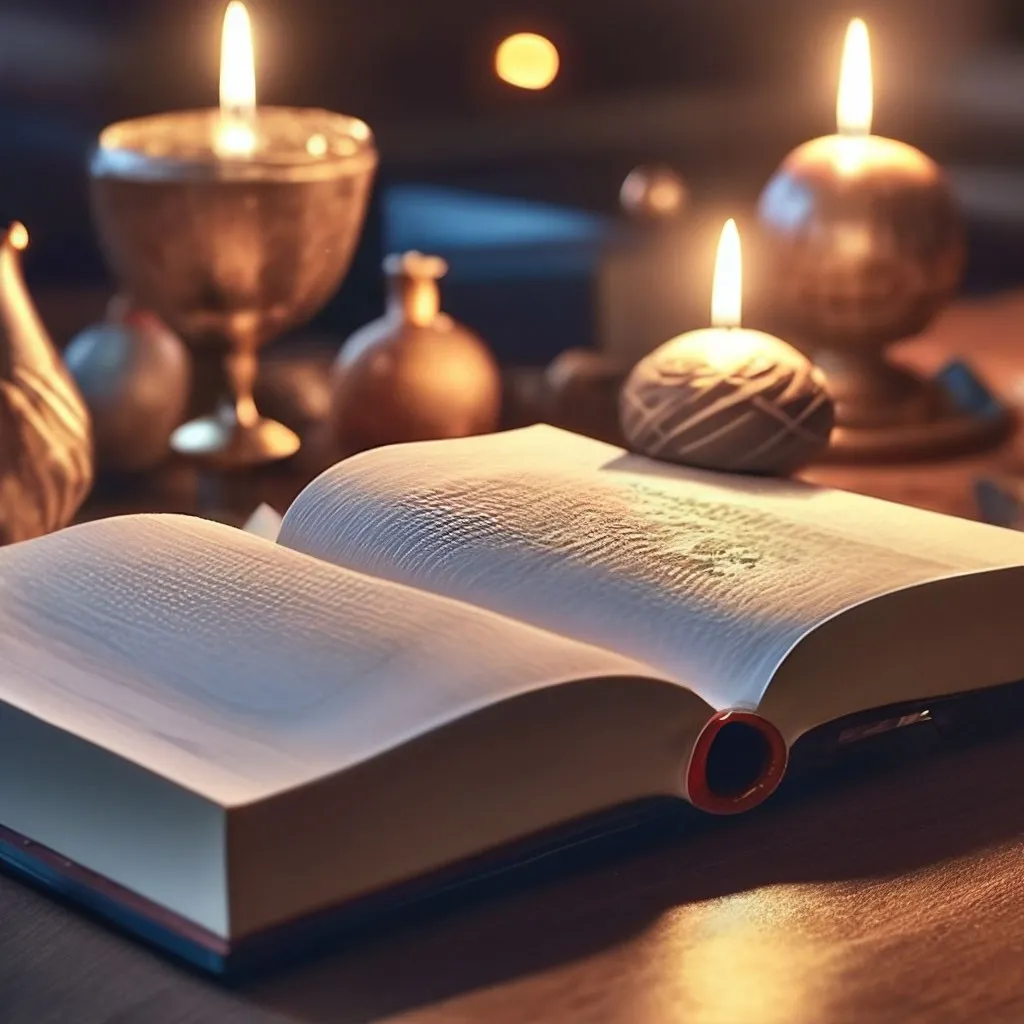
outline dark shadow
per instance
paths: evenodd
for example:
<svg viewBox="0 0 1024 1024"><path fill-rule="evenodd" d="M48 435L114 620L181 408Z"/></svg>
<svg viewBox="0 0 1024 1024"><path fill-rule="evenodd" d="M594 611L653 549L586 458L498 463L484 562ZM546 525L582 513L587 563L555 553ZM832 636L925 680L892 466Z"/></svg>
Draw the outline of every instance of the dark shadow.
<svg viewBox="0 0 1024 1024"><path fill-rule="evenodd" d="M334 951L299 966L240 985L235 993L254 1004L314 1024L341 1024L378 1019L584 958L628 940L673 908L777 884L892 878L1005 842L1024 830L1024 747L1013 737L867 777L835 778L816 786L817 792L781 796L759 812L681 828L666 823L658 844L650 830L631 848L621 839L588 855L570 857L548 871L535 866L490 895L414 917L377 934L353 935Z"/></svg>

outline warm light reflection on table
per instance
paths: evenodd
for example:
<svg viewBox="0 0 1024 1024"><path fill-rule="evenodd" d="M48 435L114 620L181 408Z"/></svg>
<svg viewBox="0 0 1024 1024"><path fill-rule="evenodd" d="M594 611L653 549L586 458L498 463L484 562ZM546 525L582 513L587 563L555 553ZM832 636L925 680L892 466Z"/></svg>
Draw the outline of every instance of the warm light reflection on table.
<svg viewBox="0 0 1024 1024"><path fill-rule="evenodd" d="M685 1020L689 1024L793 1024L824 1019L836 978L828 949L793 926L801 904L807 901L803 886L781 885L722 898L700 905L669 910L636 941L637 965L636 981L617 1003L615 1019L645 1021Z"/></svg>

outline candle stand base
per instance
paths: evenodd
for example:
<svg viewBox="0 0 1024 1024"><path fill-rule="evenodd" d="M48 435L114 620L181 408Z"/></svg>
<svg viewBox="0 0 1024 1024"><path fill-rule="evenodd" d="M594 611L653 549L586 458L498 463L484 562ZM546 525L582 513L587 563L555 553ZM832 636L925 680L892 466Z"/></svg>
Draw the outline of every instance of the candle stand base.
<svg viewBox="0 0 1024 1024"><path fill-rule="evenodd" d="M273 419L261 418L250 424L241 424L233 417L215 414L188 422L175 431L171 439L171 446L175 452L214 468L229 470L241 470L288 458L300 449L300 439L292 430Z"/></svg>
<svg viewBox="0 0 1024 1024"><path fill-rule="evenodd" d="M951 362L932 378L927 380L887 363L829 366L829 360L821 354L819 362L826 374L827 386L837 405L837 423L822 461L852 463L906 462L955 456L985 450L1001 443L1015 427L1011 412L962 361Z"/></svg>

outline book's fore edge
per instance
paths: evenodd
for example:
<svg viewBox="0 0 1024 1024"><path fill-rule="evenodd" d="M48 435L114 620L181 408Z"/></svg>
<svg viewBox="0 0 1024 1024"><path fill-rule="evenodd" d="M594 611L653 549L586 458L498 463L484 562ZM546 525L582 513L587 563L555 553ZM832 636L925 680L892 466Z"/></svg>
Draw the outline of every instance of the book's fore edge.
<svg viewBox="0 0 1024 1024"><path fill-rule="evenodd" d="M0 699L0 768L7 787L1 788L0 826L98 878L109 878L113 884L214 934L227 935L228 916L226 867L223 858L225 839L225 807L114 751ZM185 890L164 884L179 868L183 838L192 840L191 849L205 849L212 856ZM133 855L119 865L109 852L118 850ZM129 838L131 845L107 842L110 836ZM40 810L44 814L25 814L25 808Z"/></svg>
<svg viewBox="0 0 1024 1024"><path fill-rule="evenodd" d="M680 798L660 797L637 801L576 819L390 886L364 892L352 898L305 912L245 935L225 939L10 829L0 827L0 867L109 925L207 973L233 975L299 956L350 930L389 921L416 906L433 904L463 890L472 893L510 874L600 841L652 828L675 828L695 812Z"/></svg>
<svg viewBox="0 0 1024 1024"><path fill-rule="evenodd" d="M478 709L376 757L291 790L231 808L226 816L229 934L235 939L263 930L304 904L300 914L335 899L336 883L323 881L339 872L339 858L352 860L353 871L342 874L354 897L466 859L587 814L655 794L685 799L684 774L692 746L714 710L690 691L659 677L602 676L578 679L574 685L540 688ZM390 829L399 829L403 838L381 855L373 853ZM562 773L585 778L583 795L579 784L553 785ZM282 814L290 821L285 844L277 841ZM467 778L451 792L438 788L441 780ZM268 893L263 877L281 878L281 885ZM347 834L345 822L361 821L357 834ZM475 800L480 808L479 817L464 817ZM444 766L438 776L437 760L443 750ZM623 703L623 686L635 697ZM333 808L329 818L323 821L324 807ZM466 774L458 766L473 766Z"/></svg>
<svg viewBox="0 0 1024 1024"><path fill-rule="evenodd" d="M92 870L74 862L53 850L0 825L0 858L16 872L86 909L119 923L125 928L208 969L219 969L217 965L227 959L231 949L231 942L196 923ZM183 945L204 954L198 958L177 946Z"/></svg>
<svg viewBox="0 0 1024 1024"><path fill-rule="evenodd" d="M870 613L878 614L880 606L887 614L887 622L906 621L907 615L897 615L890 607L895 603L912 599L919 603L940 598L955 585L972 586L987 582L991 588L1013 581L1024 573L1024 563L980 566L951 570L861 598L823 617L795 639L777 663L761 695L758 708L772 707L782 679L791 671L793 663L821 644L828 643L834 652L835 642L831 637L837 627ZM999 681L988 681L972 687L953 685L937 690L930 685L930 692L907 696L900 700L872 700L855 707L849 706L794 728L783 724L775 708L772 712L788 746L792 747L806 734L831 722L889 705L905 704L915 701L935 701L947 698L961 698L970 693L982 693L1015 684L1016 671ZM956 635L956 630L935 630L935 618L928 618L916 646L905 625L900 625L900 635L894 641L912 648L929 644L934 647L937 637L944 641L949 635ZM1014 613L1019 604L1022 590L1005 596L995 607L999 614ZM993 625L991 616L983 619L980 626L990 643ZM964 617L957 610L958 643L962 643L965 624ZM829 684L835 689L836 684L833 678ZM880 647L876 642L871 649Z"/></svg>

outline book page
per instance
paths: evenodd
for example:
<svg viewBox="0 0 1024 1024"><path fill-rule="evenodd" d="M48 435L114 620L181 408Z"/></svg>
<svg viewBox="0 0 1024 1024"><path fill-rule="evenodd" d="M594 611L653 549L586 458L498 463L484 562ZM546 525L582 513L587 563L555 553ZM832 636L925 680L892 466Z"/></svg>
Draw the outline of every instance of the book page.
<svg viewBox="0 0 1024 1024"><path fill-rule="evenodd" d="M242 526L243 531L252 535L271 541L277 541L283 517L267 503L262 503L255 509Z"/></svg>
<svg viewBox="0 0 1024 1024"><path fill-rule="evenodd" d="M333 467L307 488L286 515L279 542L316 557L470 602L646 662L684 682L716 707L756 707L778 665L797 642L835 615L875 596L945 577L1024 561L1024 535L789 481L737 477L675 467L628 454L617 448L549 427L540 426L479 438L398 446L365 453Z"/></svg>
<svg viewBox="0 0 1024 1024"><path fill-rule="evenodd" d="M130 516L85 524L0 551L0 700L225 805L248 802L352 766L461 716L524 693L578 679L643 675L656 678L650 669L624 657L502 618L493 613L325 564L227 526L179 516ZM701 724L711 712L694 697L694 714Z"/></svg>

